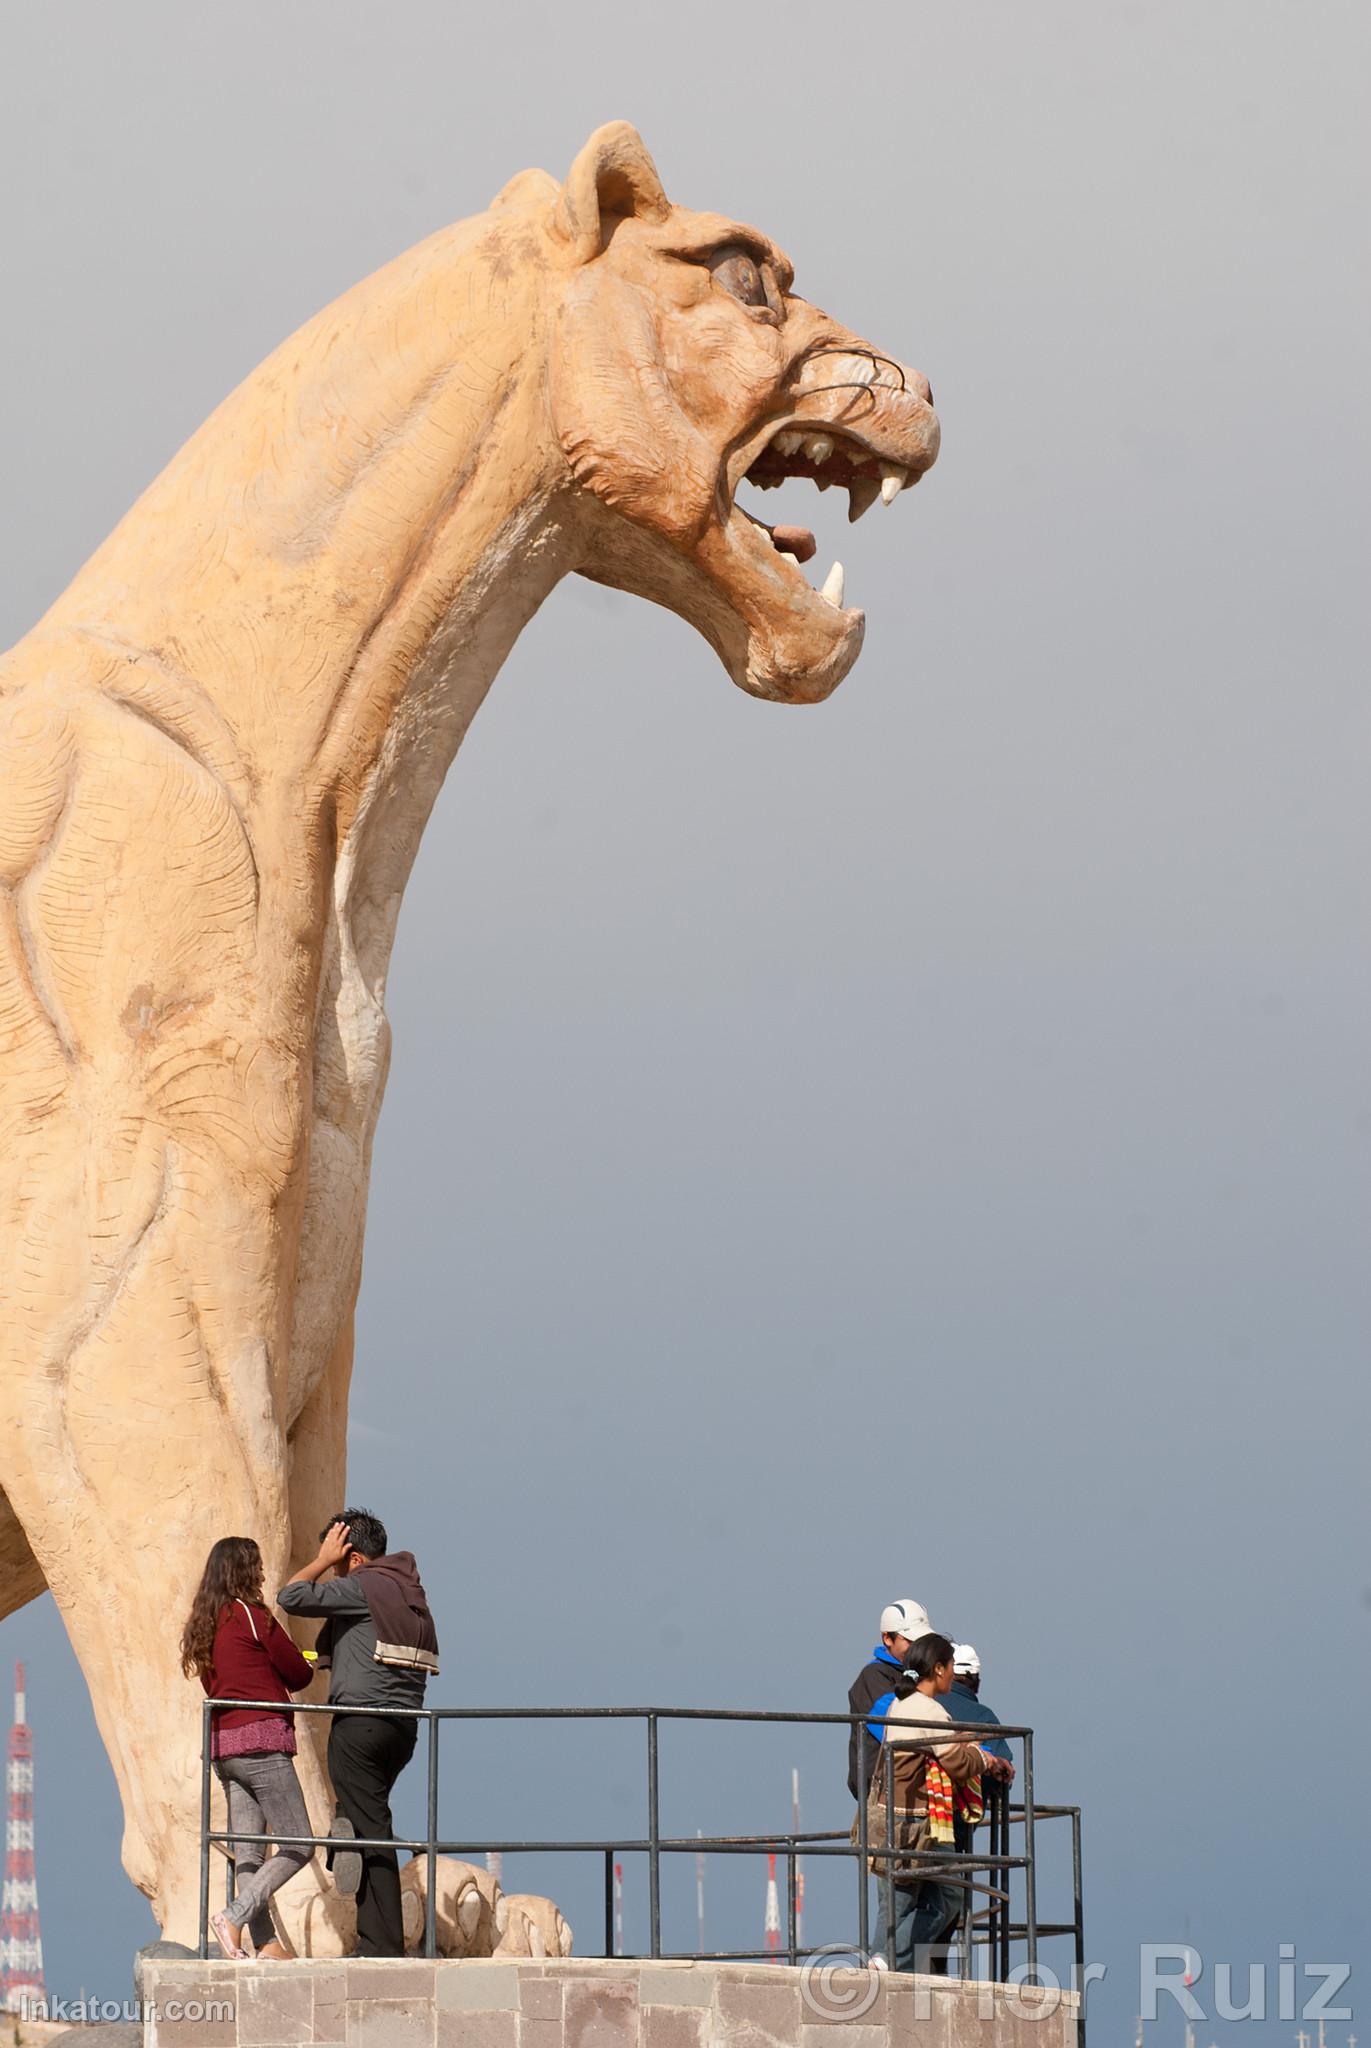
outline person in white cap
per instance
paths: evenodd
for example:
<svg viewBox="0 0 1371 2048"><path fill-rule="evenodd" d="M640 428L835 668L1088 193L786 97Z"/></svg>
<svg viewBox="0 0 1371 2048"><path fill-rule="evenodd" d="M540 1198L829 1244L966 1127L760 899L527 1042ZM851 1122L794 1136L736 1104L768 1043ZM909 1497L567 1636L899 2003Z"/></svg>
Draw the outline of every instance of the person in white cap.
<svg viewBox="0 0 1371 2048"><path fill-rule="evenodd" d="M895 1701L911 1692L914 1681L903 1671L904 1659L912 1643L932 1630L926 1608L912 1597L889 1603L880 1613L880 1639L849 1691L849 1714L878 1719L888 1714ZM848 1788L853 1799L862 1797L862 1785L869 1787L875 1777L884 1728L861 1726L854 1720L849 1739ZM861 1771L861 1750L865 1747L865 1770Z"/></svg>
<svg viewBox="0 0 1371 2048"><path fill-rule="evenodd" d="M953 1722L999 1727L999 1718L979 1697L981 1663L975 1647L967 1643L955 1643L954 1648L952 1686L943 1703ZM982 1787L988 1809L996 1801L1007 1797L1007 1788L1016 1774L1010 1746L1002 1737L986 1737L979 1743L987 1758ZM955 1847L958 1853L970 1855L974 1846L974 1828L961 1814L954 1816Z"/></svg>
<svg viewBox="0 0 1371 2048"><path fill-rule="evenodd" d="M973 1723L998 1727L1000 1723L997 1715L979 1696L982 1663L974 1646L966 1643L954 1643L953 1685L944 1702L952 1721L962 1723ZM1009 1745L1001 1738L987 1738L981 1745L1002 1767L991 1774L1009 1782L1015 1774Z"/></svg>

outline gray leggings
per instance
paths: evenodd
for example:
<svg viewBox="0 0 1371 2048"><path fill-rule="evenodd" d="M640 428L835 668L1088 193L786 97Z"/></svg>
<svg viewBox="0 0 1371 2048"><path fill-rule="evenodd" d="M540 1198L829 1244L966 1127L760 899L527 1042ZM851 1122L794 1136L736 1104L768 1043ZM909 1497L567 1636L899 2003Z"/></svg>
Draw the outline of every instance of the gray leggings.
<svg viewBox="0 0 1371 2048"><path fill-rule="evenodd" d="M313 1833L292 1757L287 1755L258 1752L220 1759L214 1769L226 1789L229 1833L299 1836ZM307 1847L279 1847L269 1857L262 1843L234 1842L236 1892L224 1915L238 1929L246 1926L256 1951L276 1937L267 1899L310 1861L313 1851Z"/></svg>

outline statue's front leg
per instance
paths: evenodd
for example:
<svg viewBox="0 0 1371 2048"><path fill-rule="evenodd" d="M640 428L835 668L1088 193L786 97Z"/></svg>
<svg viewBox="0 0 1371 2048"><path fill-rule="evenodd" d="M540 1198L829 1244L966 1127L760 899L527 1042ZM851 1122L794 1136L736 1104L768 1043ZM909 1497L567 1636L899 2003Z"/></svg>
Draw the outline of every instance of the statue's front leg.
<svg viewBox="0 0 1371 2048"><path fill-rule="evenodd" d="M192 1942L198 1925L201 1687L180 1669L180 1635L212 1543L227 1534L251 1535L262 1548L268 1586L278 1585L288 1566L286 1438L275 1421L267 1342L248 1332L220 1286L211 1307L206 1283L193 1281L194 1251L178 1192L169 1195L138 1242L112 1295L92 1289L98 1305L71 1346L37 1348L23 1382L10 1378L5 1484L60 1610L89 1687L98 1725L116 1773L124 1810L123 1861L169 1938Z"/></svg>
<svg viewBox="0 0 1371 2048"><path fill-rule="evenodd" d="M0 1485L66 1623L118 1781L125 1814L124 1862L170 1936L192 1940L198 1919L201 1688L180 1671L180 1634L211 1545L225 1535L253 1536L262 1549L268 1598L289 1573L289 1366L310 1085L281 938L281 903L266 903L240 790L153 723L91 689L78 693L74 657L69 688L1 706L0 879L0 1261Z"/></svg>

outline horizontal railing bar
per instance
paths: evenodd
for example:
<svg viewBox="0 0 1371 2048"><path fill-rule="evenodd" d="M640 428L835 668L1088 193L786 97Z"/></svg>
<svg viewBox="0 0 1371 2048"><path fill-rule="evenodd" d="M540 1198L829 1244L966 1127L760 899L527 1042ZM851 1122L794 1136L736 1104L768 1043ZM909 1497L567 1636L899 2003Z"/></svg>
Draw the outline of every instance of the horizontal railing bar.
<svg viewBox="0 0 1371 2048"><path fill-rule="evenodd" d="M698 1961L715 1962L739 1961L785 1962L786 1950L700 1951L675 1952L663 1951L659 1957L613 1957L604 1960ZM809 1951L799 1951L806 1956Z"/></svg>
<svg viewBox="0 0 1371 2048"><path fill-rule="evenodd" d="M650 1853L651 1840L611 1840L505 1841L485 1840L475 1843L439 1840L432 1844L436 1854L465 1857L484 1854L617 1853L626 1855ZM405 1849L415 1853L429 1849L427 1838L374 1838L251 1833L226 1830L207 1831L204 1840L215 1847L242 1844L322 1848L326 1850ZM763 1836L742 1844L736 1840L690 1837L658 1840L657 1848L664 1853L767 1854L775 1838ZM1027 1857L959 1855L948 1853L928 1862L928 1869L951 1879L966 1870L1027 1868ZM873 1858L918 1862L921 1851L898 1847L884 1847L871 1843L866 1853ZM849 1843L839 1847L816 1847L805 1854L853 1858L862 1852Z"/></svg>
<svg viewBox="0 0 1371 2048"><path fill-rule="evenodd" d="M391 1707L355 1706L320 1702L210 1698L203 1703L212 1711L224 1709L269 1710L276 1713L360 1714L422 1720L581 1719L663 1719L795 1725L880 1726L915 1729L929 1726L892 1716L729 1709L614 1707ZM1032 1728L1009 1725L950 1721L936 1723L936 1735L920 1736L916 1747L954 1734L1019 1739L1032 1735Z"/></svg>

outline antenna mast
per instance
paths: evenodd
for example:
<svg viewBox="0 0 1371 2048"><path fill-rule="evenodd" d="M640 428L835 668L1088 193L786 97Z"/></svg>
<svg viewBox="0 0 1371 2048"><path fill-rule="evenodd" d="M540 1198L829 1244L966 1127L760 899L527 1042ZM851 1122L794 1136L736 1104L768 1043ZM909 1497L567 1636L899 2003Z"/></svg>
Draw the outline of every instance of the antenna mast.
<svg viewBox="0 0 1371 2048"><path fill-rule="evenodd" d="M24 1665L15 1665L14 1719L8 1742L6 1848L2 1903L0 1907L0 2006L8 2012L27 2012L32 2018L41 2014L45 1991L33 1849L33 1764L32 1733L27 1721Z"/></svg>

